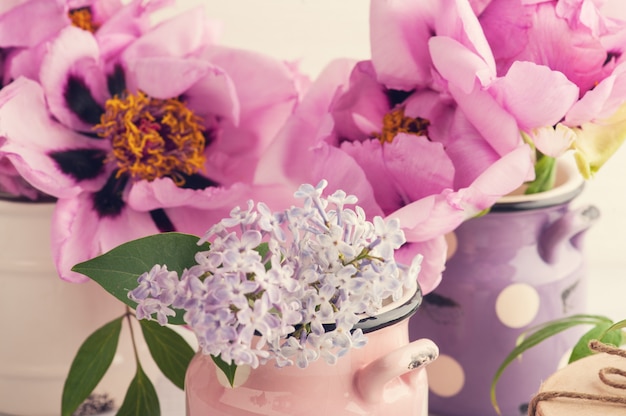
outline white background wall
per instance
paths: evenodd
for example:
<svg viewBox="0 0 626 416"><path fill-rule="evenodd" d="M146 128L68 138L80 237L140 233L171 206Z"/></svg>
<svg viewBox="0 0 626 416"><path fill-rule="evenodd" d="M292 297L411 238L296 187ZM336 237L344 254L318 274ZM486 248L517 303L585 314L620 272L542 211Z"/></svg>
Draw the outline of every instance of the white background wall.
<svg viewBox="0 0 626 416"><path fill-rule="evenodd" d="M209 16L224 22L222 44L253 49L283 59L300 61L300 68L306 73L314 77L331 59L342 57L365 59L369 57L368 29L368 1L361 0L178 0L182 8L204 3ZM593 180L589 181L582 196L576 201L575 205L591 203L601 210L602 219L588 231L585 242L588 256L591 282L590 289L590 312L606 314L615 319L626 317L626 308L622 307L626 293L626 149L620 149ZM626 18L625 0L610 0L605 5L608 16Z"/></svg>

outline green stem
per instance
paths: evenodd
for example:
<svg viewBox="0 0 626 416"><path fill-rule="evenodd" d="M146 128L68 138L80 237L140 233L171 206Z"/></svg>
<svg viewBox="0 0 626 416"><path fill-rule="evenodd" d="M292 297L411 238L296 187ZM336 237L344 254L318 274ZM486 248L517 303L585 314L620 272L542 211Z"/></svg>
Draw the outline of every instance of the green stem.
<svg viewBox="0 0 626 416"><path fill-rule="evenodd" d="M528 194L533 194L547 191L553 188L555 184L556 174L556 159L546 155L537 152L537 160L535 166L535 179L529 183L525 193Z"/></svg>
<svg viewBox="0 0 626 416"><path fill-rule="evenodd" d="M130 309L127 305L126 308L126 312L125 316L128 321L131 339L132 346L136 361L138 366L140 365L138 350L137 345L135 339L134 331L131 318L132 314Z"/></svg>

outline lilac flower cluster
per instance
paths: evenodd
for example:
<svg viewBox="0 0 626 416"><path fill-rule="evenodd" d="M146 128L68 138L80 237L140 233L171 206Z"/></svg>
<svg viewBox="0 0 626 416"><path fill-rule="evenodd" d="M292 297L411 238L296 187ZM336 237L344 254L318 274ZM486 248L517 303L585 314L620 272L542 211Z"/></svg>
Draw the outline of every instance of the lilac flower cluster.
<svg viewBox="0 0 626 416"><path fill-rule="evenodd" d="M357 203L357 198L340 190L327 197L321 196L327 181L321 181L318 186L302 185L294 195L304 200L303 206L273 213L265 204L249 202L247 209L235 208L230 215L209 229L199 243L210 241L210 250L196 253L196 264L179 275L158 264L138 278L138 287L129 293L129 298L137 303L137 317L141 319L156 319L164 326L168 317L175 314L174 308L185 310L184 320L193 329L204 353L219 356L226 362L254 367L273 359L278 366L295 365L303 368L320 357L332 364L349 349L363 346L367 340L360 329L353 330L354 325L365 315L374 315L388 299L398 300L405 289L415 289L422 257L417 255L410 266L395 263L394 253L406 240L397 220L385 221L378 216L371 222L366 220L364 211L357 205L352 209L345 207Z"/></svg>

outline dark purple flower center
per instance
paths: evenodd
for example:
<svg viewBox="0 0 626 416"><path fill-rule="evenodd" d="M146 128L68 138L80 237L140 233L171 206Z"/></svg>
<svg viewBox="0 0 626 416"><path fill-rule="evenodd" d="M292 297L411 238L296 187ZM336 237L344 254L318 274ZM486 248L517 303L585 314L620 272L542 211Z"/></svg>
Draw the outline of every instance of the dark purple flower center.
<svg viewBox="0 0 626 416"><path fill-rule="evenodd" d="M607 51L607 55L603 65L605 65L609 64L611 62L615 62L621 57L622 53L620 50L613 50L611 51Z"/></svg>
<svg viewBox="0 0 626 416"><path fill-rule="evenodd" d="M65 102L70 110L82 121L89 124L97 124L100 120L100 118L104 111L100 104L94 99L90 89L82 78L75 75L69 75L65 86L64 95Z"/></svg>
<svg viewBox="0 0 626 416"><path fill-rule="evenodd" d="M73 149L58 151L52 151L49 155L56 163L59 168L63 173L72 177L78 182L85 180L93 179L100 175L104 169L104 162L106 158L106 152L99 149L82 149Z"/></svg>
<svg viewBox="0 0 626 416"><path fill-rule="evenodd" d="M118 216L122 211L125 206L125 202L123 200L123 191L128 179L128 175L123 175L120 177L113 172L103 187L92 195L93 201L93 205L100 218L108 217L113 218Z"/></svg>

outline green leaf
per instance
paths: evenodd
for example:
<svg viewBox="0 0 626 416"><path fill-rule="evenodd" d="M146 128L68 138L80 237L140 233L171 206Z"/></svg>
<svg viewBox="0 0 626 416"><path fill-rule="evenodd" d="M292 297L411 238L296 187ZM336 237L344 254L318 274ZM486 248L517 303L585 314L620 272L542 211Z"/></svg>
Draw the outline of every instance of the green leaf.
<svg viewBox="0 0 626 416"><path fill-rule="evenodd" d="M260 254L261 258L265 258L269 252L269 245L267 242L263 242L257 246L254 250L258 252Z"/></svg>
<svg viewBox="0 0 626 416"><path fill-rule="evenodd" d="M235 374L237 367L234 363L227 363L219 356L215 356L211 355L212 359L218 368L222 370L232 388L234 386L234 382Z"/></svg>
<svg viewBox="0 0 626 416"><path fill-rule="evenodd" d="M138 363L136 375L129 386L128 390L121 407L116 414L116 416L160 416L160 406L157 394L155 388Z"/></svg>
<svg viewBox="0 0 626 416"><path fill-rule="evenodd" d="M617 347L621 345L622 335L620 330L609 330L613 325L609 322L602 322L594 327L583 335L579 340L574 347L571 355L569 361L571 363L594 353L589 349L588 345L590 341L595 339L607 344L609 344Z"/></svg>
<svg viewBox="0 0 626 416"><path fill-rule="evenodd" d="M491 207L489 207L482 210L475 214L472 218L479 218L483 216L488 214L491 210Z"/></svg>
<svg viewBox="0 0 626 416"><path fill-rule="evenodd" d="M266 259L268 252L269 254L269 245L267 242L263 242L257 246L254 250L258 252L262 259ZM265 265L265 269L268 270L271 268L271 264L268 260Z"/></svg>
<svg viewBox="0 0 626 416"><path fill-rule="evenodd" d="M626 328L626 320L622 320L615 323L609 328L608 328L607 332L616 330L620 330L624 328ZM623 343L623 339L622 337L622 341Z"/></svg>
<svg viewBox="0 0 626 416"><path fill-rule="evenodd" d="M611 323L611 320L603 316L591 315L584 315L580 314L547 322L536 327L530 329L519 337L517 345L505 359L496 372L491 382L490 394L492 405L498 414L501 414L497 401L496 394L496 387L499 379L508 365L520 356L526 351L545 340L561 332L579 325L592 325L596 326L605 323Z"/></svg>
<svg viewBox="0 0 626 416"><path fill-rule="evenodd" d="M254 250L258 252L262 259L266 259L269 252L269 245L267 242L263 242L257 246ZM269 259L264 265L266 271L270 269L271 269L271 262Z"/></svg>
<svg viewBox="0 0 626 416"><path fill-rule="evenodd" d="M573 144L575 151L574 155L580 171L587 180L598 172L601 167L610 159L626 140L626 103L624 103L611 115L607 118L593 122L584 123L578 128L572 128L576 134L576 138Z"/></svg>
<svg viewBox="0 0 626 416"><path fill-rule="evenodd" d="M541 154L538 154L535 166L535 179L528 184L525 194L531 194L543 192L552 189L554 186L556 175L556 159L552 157Z"/></svg>
<svg viewBox="0 0 626 416"><path fill-rule="evenodd" d="M194 351L184 338L170 328L161 325L153 321L139 320L144 337L154 361L165 376L174 384L182 390L184 389L184 381L187 368L194 355Z"/></svg>
<svg viewBox="0 0 626 416"><path fill-rule="evenodd" d="M65 381L62 395L61 412L63 416L70 416L92 392L103 377L112 362L116 352L121 330L123 316L104 325L89 336L80 347L72 363L67 377Z"/></svg>
<svg viewBox="0 0 626 416"><path fill-rule="evenodd" d="M142 274L149 271L156 264L167 265L168 269L179 273L195 264L194 256L197 251L208 250L209 245L205 243L202 247L197 245L199 238L192 235L177 233L161 233L125 243L97 257L74 266L71 270L85 275L98 283L106 290L127 305L134 309L137 305L127 297L128 292L137 287L137 278ZM177 309L175 317L169 317L169 324L183 324L183 311Z"/></svg>

